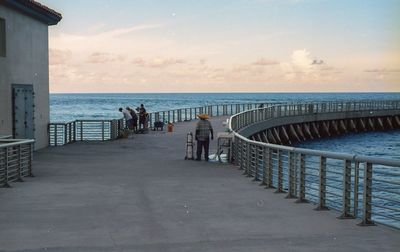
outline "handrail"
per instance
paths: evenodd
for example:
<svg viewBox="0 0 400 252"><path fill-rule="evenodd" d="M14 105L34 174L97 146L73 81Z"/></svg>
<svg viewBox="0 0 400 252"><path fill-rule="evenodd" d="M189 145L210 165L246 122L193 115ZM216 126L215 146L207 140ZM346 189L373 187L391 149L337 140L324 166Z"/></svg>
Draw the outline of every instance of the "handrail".
<svg viewBox="0 0 400 252"><path fill-rule="evenodd" d="M0 139L0 187L10 187L10 182L19 181L23 181L22 178L28 176L33 176L32 172L33 148L35 140L31 139Z"/></svg>
<svg viewBox="0 0 400 252"><path fill-rule="evenodd" d="M10 147L19 145L24 144L33 143L36 141L33 139L0 139L0 148Z"/></svg>
<svg viewBox="0 0 400 252"><path fill-rule="evenodd" d="M307 149L261 142L251 140L240 134L241 131L256 124L276 118L334 113L369 111L368 115L373 116L381 111L392 111L391 114L400 115L400 101L394 101L327 102L321 103L286 104L244 111L231 116L228 126L234 137L233 144L233 154L234 164L239 165L246 175L251 176L260 181L269 188L277 188L277 192L287 192L289 198L294 197L298 198L298 202L311 201L318 204L318 209L326 209L327 207L341 211L341 217L346 218L362 217L362 225L371 225L377 222L400 228L400 208L397 200L400 195L400 160L364 156L345 153ZM388 173L397 175L385 179L381 176ZM313 190L318 192L317 196L313 194ZM387 210L382 210L383 204ZM343 181L340 185L339 181Z"/></svg>

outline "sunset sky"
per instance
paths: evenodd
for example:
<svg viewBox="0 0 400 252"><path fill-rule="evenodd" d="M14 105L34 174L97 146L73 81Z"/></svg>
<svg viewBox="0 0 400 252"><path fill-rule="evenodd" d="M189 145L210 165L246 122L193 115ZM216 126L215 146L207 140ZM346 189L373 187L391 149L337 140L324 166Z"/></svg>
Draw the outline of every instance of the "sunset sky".
<svg viewBox="0 0 400 252"><path fill-rule="evenodd" d="M400 1L395 0L235 0L69 0L38 0L42 3L62 13L63 19L59 25L50 28L50 92L289 92L364 91L400 91Z"/></svg>

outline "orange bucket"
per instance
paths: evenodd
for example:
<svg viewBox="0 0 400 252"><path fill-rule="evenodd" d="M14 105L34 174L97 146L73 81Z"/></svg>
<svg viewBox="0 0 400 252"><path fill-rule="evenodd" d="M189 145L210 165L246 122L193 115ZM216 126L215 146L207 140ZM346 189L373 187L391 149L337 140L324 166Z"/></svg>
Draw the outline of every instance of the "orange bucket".
<svg viewBox="0 0 400 252"><path fill-rule="evenodd" d="M174 125L172 123L168 123L167 127L168 131L169 132L173 132L173 129Z"/></svg>

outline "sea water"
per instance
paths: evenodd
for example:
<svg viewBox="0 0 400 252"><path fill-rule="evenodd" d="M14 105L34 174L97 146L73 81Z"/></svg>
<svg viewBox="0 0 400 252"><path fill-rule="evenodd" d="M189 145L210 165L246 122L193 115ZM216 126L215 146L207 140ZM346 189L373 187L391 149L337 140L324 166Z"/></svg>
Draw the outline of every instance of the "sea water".
<svg viewBox="0 0 400 252"><path fill-rule="evenodd" d="M144 104L148 112L153 112L158 111L218 104L240 103L277 102L299 102L322 101L345 101L368 100L374 99L379 100L396 100L400 99L400 93L144 93L136 94L132 93L120 94L86 94L51 94L50 97L51 122L62 122L80 119L107 119L120 118L121 115L117 108L128 106L132 108L137 108L140 104Z"/></svg>

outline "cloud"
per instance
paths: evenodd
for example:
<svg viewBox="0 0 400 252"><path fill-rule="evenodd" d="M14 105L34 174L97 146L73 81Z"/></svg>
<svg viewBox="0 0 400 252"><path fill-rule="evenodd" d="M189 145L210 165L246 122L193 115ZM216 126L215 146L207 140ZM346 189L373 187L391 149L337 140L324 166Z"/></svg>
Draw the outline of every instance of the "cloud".
<svg viewBox="0 0 400 252"><path fill-rule="evenodd" d="M103 37L115 37L125 35L133 32L145 30L160 28L166 25L162 24L141 24L143 25L139 25L126 28L120 28L104 32L96 34L96 36Z"/></svg>
<svg viewBox="0 0 400 252"><path fill-rule="evenodd" d="M167 38L160 38L155 41L154 38L148 37L147 34L139 33L141 31L156 29L165 26L164 24L144 24L140 25L136 25L125 28L118 28L102 32L93 33L93 32L79 34L69 33L61 33L50 37L50 47L56 49L62 50L67 48L73 52L77 56L88 55L95 52L104 52L124 54L143 53L165 51L165 47L170 46L171 44L171 40Z"/></svg>
<svg viewBox="0 0 400 252"><path fill-rule="evenodd" d="M333 66L327 65L324 60L318 60L314 58L310 52L305 49L295 50L292 53L290 62L282 62L280 65L283 72L286 80L307 83L325 82L329 82L337 79L339 75L342 71Z"/></svg>
<svg viewBox="0 0 400 252"><path fill-rule="evenodd" d="M385 68L376 68L374 69L368 69L364 70L364 72L371 73L379 73L383 74L394 73L400 73L400 68L391 68L393 69Z"/></svg>
<svg viewBox="0 0 400 252"><path fill-rule="evenodd" d="M71 51L67 50L55 49L49 49L49 65L60 65L65 64L71 59L72 55Z"/></svg>
<svg viewBox="0 0 400 252"><path fill-rule="evenodd" d="M296 50L292 52L292 57L291 55L292 63L293 65L300 68L310 69L310 65L312 65L313 61L310 56L310 52L309 52L304 49L302 50Z"/></svg>
<svg viewBox="0 0 400 252"><path fill-rule="evenodd" d="M263 58L261 58L251 64L254 65L265 66L274 65L278 65L279 63L278 61L274 60L267 59Z"/></svg>
<svg viewBox="0 0 400 252"><path fill-rule="evenodd" d="M121 55L116 55L108 53L100 52L95 52L90 55L89 56L87 61L88 63L97 64L113 62L121 62L125 61L125 56Z"/></svg>
<svg viewBox="0 0 400 252"><path fill-rule="evenodd" d="M158 68L165 68L170 66L182 64L186 64L187 62L186 60L177 58L156 58L149 60L145 60L141 58L138 58L134 60L133 59L132 63L137 66L141 67Z"/></svg>
<svg viewBox="0 0 400 252"><path fill-rule="evenodd" d="M326 63L322 60L320 60L314 59L312 63L310 64L315 65L322 65Z"/></svg>

